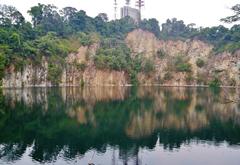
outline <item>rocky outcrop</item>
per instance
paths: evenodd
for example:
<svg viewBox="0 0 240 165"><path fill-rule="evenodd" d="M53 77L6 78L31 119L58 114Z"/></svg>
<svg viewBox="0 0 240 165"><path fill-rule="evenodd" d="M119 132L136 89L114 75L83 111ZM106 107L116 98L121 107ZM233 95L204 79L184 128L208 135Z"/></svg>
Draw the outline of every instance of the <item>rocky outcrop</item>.
<svg viewBox="0 0 240 165"><path fill-rule="evenodd" d="M154 35L154 34L149 32L138 29L139 30L134 30L134 31L128 34L125 40L126 43L131 50L132 51L132 55L134 56L138 54L142 54L147 58L153 58L156 54L158 50L159 42L157 39Z"/></svg>
<svg viewBox="0 0 240 165"><path fill-rule="evenodd" d="M240 50L232 54L224 52L217 55L213 54L213 46L198 40L176 41L169 40L169 41L158 40L152 33L138 29L133 31L126 36L125 42L131 51L131 57L134 58L140 54L144 57L143 64L145 59L148 59L153 62L155 70L148 73L141 72L137 74L137 78L140 85L162 85L173 86L196 85L205 85L217 78L221 85L228 86L233 86L240 85L239 76L240 78L239 72ZM93 60L99 47L99 43L96 43L90 46L81 46L76 53L72 53L67 56L65 60L67 64L62 68L62 72L59 84L61 86L78 86L82 85L93 86L125 86L131 84L130 75L125 71L115 71L107 69L100 70L96 68ZM22 71L17 71L13 65L8 67L5 72L5 76L3 80L3 87L14 87L18 88L22 87L43 86L52 86L51 82L48 81L48 59L43 58L40 64L36 65L30 63L23 67ZM197 61L201 60L203 66L198 66ZM177 61L183 62L176 66Z"/></svg>
<svg viewBox="0 0 240 165"><path fill-rule="evenodd" d="M145 85L149 85L158 84L170 86L198 85L206 85L210 82L217 78L222 85L227 86L231 86L240 85L239 80L240 75L239 70L237 63L240 59L240 51L232 54L225 52L217 55L213 54L213 46L209 44L203 42L199 40L176 41L168 40L169 41L158 40L152 33L141 30L135 30L127 36L125 40L129 48L133 51L133 55L139 54L143 54L145 58L148 58L154 61L155 71L149 74L143 73L139 73L138 76L139 83ZM185 64L189 64L191 70L185 71L177 70L175 61L180 58ZM203 61L204 65L201 67L197 66L197 61L199 60Z"/></svg>
<svg viewBox="0 0 240 165"><path fill-rule="evenodd" d="M95 68L91 69L92 68L86 68L88 69L84 72L83 77L84 84L92 86L123 86L128 85L128 75L126 72L122 71L121 72L119 71L101 70L96 70Z"/></svg>
<svg viewBox="0 0 240 165"><path fill-rule="evenodd" d="M97 70L92 59L95 55L98 48L98 44L95 44L89 47L80 47L77 54L70 54L66 59L67 63L67 67L65 68L62 76L62 80L60 84L62 86L79 86L82 84L89 86L123 86L128 84L128 75L127 73L123 71L105 70ZM82 69L78 67L82 65Z"/></svg>
<svg viewBox="0 0 240 165"><path fill-rule="evenodd" d="M158 40L152 33L138 29L137 29L127 35L125 41L129 48L132 50L133 54L143 54L147 58L154 58L157 54L158 51L161 50L165 52L168 56L172 56L183 55L198 57L209 57L213 48L213 46L198 40L194 40L180 41L181 40L174 41L170 40L166 41L162 40Z"/></svg>
<svg viewBox="0 0 240 165"><path fill-rule="evenodd" d="M103 70L99 70L94 66L94 62L93 62L91 57L95 55L98 48L97 44L87 47L83 47L83 46L79 48L77 53L73 54L69 54L66 58L66 66L62 70L61 80L59 83L60 86L79 86L83 85L92 86L126 86L129 82L129 78L128 74L124 71ZM48 73L48 63L47 59L43 58L40 64L37 65L31 64L25 66L22 71L16 71L16 69L13 65L8 68L5 73L5 76L3 80L3 87L7 88L36 87L49 87L53 84L47 79Z"/></svg>
<svg viewBox="0 0 240 165"><path fill-rule="evenodd" d="M205 68L208 72L208 78L211 77L216 77L220 80L222 85L228 86L240 86L240 68L239 64L240 60L240 51L238 51L233 54L232 54L225 52L214 56L208 60L208 66Z"/></svg>
<svg viewBox="0 0 240 165"><path fill-rule="evenodd" d="M5 76L2 83L3 85L3 87L9 88L13 87L18 88L24 87L41 86L43 87L48 86L51 84L48 80L47 82L47 73L48 63L46 59L44 57L40 65L36 66L33 64L29 64L25 66L24 66L22 70L17 70L14 65L11 65L5 72Z"/></svg>

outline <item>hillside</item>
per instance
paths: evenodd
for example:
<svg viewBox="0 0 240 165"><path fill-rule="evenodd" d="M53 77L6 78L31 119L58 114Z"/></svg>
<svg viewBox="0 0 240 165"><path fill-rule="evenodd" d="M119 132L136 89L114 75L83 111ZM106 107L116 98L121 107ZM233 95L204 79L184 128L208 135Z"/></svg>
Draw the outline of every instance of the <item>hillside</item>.
<svg viewBox="0 0 240 165"><path fill-rule="evenodd" d="M237 60L240 59L240 50L232 54L224 52L217 55L213 53L214 46L199 40L188 40L184 41L178 40L158 40L153 33L137 29L128 33L123 43L119 44L128 46L124 49L130 52L122 52L117 45L115 49L119 49L120 53L110 60L109 55L104 53L109 53L109 48L105 48L101 41L97 40L89 45L79 47L75 53L69 53L60 64L58 60L45 57L42 57L39 64L35 64L34 61L29 60L28 64L23 66L19 72L13 64L6 69L3 80L3 87L18 87L41 86L50 86L54 85L67 86L78 86L87 85L94 86L113 85L120 86L133 84L144 85L167 85L172 86L195 85L201 85L218 84L226 86L234 86L239 85L239 72L237 66ZM50 66L56 66L53 68ZM112 49L113 54L115 53Z"/></svg>
<svg viewBox="0 0 240 165"><path fill-rule="evenodd" d="M220 25L215 27L198 28L191 24L187 25L181 20L175 18L166 20L166 23L162 23L161 28L158 21L154 18L141 20L137 24L129 17L125 17L121 19L109 20L106 13L100 13L94 18L87 15L85 11L77 9L73 7L66 7L59 9L53 5L39 4L32 7L27 11L33 21L28 22L21 13L13 6L0 5L0 86L7 87L52 86L82 86L87 85L91 86L114 85L120 86L127 85L171 85L178 86L187 85L234 86L239 85L239 76L238 63L240 51L240 26L236 24L230 29Z"/></svg>

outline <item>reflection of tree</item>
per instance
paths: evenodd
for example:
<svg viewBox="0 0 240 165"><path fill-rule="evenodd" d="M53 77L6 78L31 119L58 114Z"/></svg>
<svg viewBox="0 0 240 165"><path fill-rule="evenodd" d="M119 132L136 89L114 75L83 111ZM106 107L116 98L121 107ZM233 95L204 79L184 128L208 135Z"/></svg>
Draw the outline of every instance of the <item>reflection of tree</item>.
<svg viewBox="0 0 240 165"><path fill-rule="evenodd" d="M9 143L7 144L3 144L0 148L0 157L1 159L5 159L7 161L14 161L19 159L19 156L23 155L27 147L25 144L19 143L15 144Z"/></svg>
<svg viewBox="0 0 240 165"><path fill-rule="evenodd" d="M137 159L140 148L146 148L153 149L158 139L165 149L172 149L181 146L182 143L187 143L193 139L198 140L204 140L217 142L226 141L230 144L238 144L240 141L240 118L239 105L233 104L221 104L220 98L224 96L221 91L216 95L212 92L206 89L163 88L157 88L123 89L117 89L116 92L112 89L74 89L76 88L56 89L38 89L23 91L3 91L4 95L0 95L0 107L1 111L0 120L0 128L1 132L0 137L0 157L8 161L16 160L21 157L26 150L27 146L33 146L31 157L38 162L46 162L56 160L60 152L68 159L74 158L79 155L83 155L89 150L93 148L100 152L105 152L108 145L119 148L119 157L126 162L131 158ZM234 96L234 92L228 92Z"/></svg>

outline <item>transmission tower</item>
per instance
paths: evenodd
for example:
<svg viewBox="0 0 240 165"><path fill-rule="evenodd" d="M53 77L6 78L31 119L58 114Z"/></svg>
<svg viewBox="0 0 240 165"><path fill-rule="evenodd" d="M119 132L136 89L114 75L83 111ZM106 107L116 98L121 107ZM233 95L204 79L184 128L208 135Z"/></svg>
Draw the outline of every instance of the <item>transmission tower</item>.
<svg viewBox="0 0 240 165"><path fill-rule="evenodd" d="M139 9L140 17L140 22L141 20L141 11L142 7L144 7L145 6L144 1L145 0L137 0L136 3L136 7L140 8Z"/></svg>
<svg viewBox="0 0 240 165"><path fill-rule="evenodd" d="M117 17L117 0L114 0L114 18L116 21Z"/></svg>
<svg viewBox="0 0 240 165"><path fill-rule="evenodd" d="M126 6L129 6L130 4L130 0L126 0Z"/></svg>

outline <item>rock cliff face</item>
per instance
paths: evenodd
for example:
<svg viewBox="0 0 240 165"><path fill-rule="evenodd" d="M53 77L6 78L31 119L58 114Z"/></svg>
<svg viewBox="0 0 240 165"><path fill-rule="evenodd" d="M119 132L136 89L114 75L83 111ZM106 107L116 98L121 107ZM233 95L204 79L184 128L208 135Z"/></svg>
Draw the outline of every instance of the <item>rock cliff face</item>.
<svg viewBox="0 0 240 165"><path fill-rule="evenodd" d="M168 85L172 86L195 85L206 85L210 82L217 78L222 85L227 86L233 86L240 85L239 80L240 74L237 62L240 61L240 51L233 54L227 53L225 52L217 55L213 54L213 46L198 40L176 41L168 41L158 40L152 33L139 30L135 30L128 35L125 40L127 44L132 51L133 56L137 54L143 54L147 58L151 59L154 63L155 67L155 71L149 74L141 73L138 74L138 79L140 84L148 85L157 84ZM180 64L180 68L176 68L176 64L179 59L189 66L189 71L181 71L184 69L184 65ZM204 62L203 66L198 67L198 60Z"/></svg>
<svg viewBox="0 0 240 165"><path fill-rule="evenodd" d="M158 40L152 33L141 30L135 30L128 34L125 40L126 45L130 48L132 58L139 54L142 54L144 58L153 61L154 71L147 73L142 72L138 73L137 78L140 85L153 85L157 84L174 86L193 85L205 85L217 78L221 85L230 86L240 85L239 76L238 60L240 62L240 51L235 52L234 54L226 53L226 52L216 55L213 54L213 46L198 40L176 41L168 41ZM94 44L88 47L84 46L80 47L77 53L73 53L68 55L65 60L67 64L62 69L61 79L59 83L60 86L78 86L82 85L95 86L123 86L131 83L129 74L125 71L100 70L96 69L93 59L99 47L99 44ZM11 66L6 69L3 81L3 87L14 87L18 88L22 87L43 86L52 86L51 82L48 79L48 61L46 58L42 58L41 64L36 65L32 64L29 64L23 67L22 71L16 71L15 67ZM197 63L201 61L201 66Z"/></svg>
<svg viewBox="0 0 240 165"><path fill-rule="evenodd" d="M12 64L5 72L5 76L3 80L3 87L9 88L14 87L18 88L23 87L41 86L43 87L51 85L51 84L47 79L47 75L48 63L46 59L44 58L43 57L41 64L37 66L32 65L34 64L29 64L24 67L23 68L21 71L17 71L15 67Z"/></svg>
<svg viewBox="0 0 240 165"><path fill-rule="evenodd" d="M59 86L79 86L83 85L92 86L123 86L129 83L129 77L127 73L123 71L101 70L96 69L92 57L95 55L98 48L98 44L95 44L89 47L83 47L83 46L79 48L77 54L69 54L66 58L66 66L62 69L61 82L59 82ZM27 65L20 71L16 71L16 69L13 65L8 68L5 72L5 76L3 80L3 87L8 88L35 87L49 87L53 85L48 79L48 62L46 58L43 58L40 65L39 63L36 67L32 64Z"/></svg>
<svg viewBox="0 0 240 165"><path fill-rule="evenodd" d="M208 61L208 66L205 68L208 73L208 78L211 77L216 76L220 79L222 84L225 85L236 86L240 86L240 51L238 51L233 54L227 53L223 53L216 56L211 57Z"/></svg>

